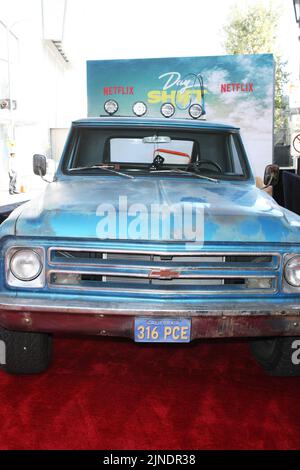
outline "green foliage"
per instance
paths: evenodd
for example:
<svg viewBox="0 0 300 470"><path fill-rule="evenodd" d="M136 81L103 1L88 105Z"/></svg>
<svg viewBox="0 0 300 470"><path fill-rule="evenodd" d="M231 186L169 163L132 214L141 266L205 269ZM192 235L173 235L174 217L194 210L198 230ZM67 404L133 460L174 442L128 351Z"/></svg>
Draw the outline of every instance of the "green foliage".
<svg viewBox="0 0 300 470"><path fill-rule="evenodd" d="M274 115L275 127L277 131L284 130L288 128L288 119L289 107L287 101L284 94L284 86L288 81L289 75L286 69L286 62L282 62L280 56L275 56L276 63L275 78L275 86L274 109Z"/></svg>
<svg viewBox="0 0 300 470"><path fill-rule="evenodd" d="M275 101L274 105L275 109L275 129L282 129L288 127L287 104L284 99L284 86L288 81L288 74L286 71L286 62L282 61L276 42L280 15L280 10L274 1L266 6L259 1L251 4L240 3L232 8L227 23L224 27L225 39L224 43L225 49L228 54L249 54L270 53L274 54L276 63L275 82Z"/></svg>
<svg viewBox="0 0 300 470"><path fill-rule="evenodd" d="M279 16L278 10L274 10L271 6L267 8L259 2L245 7L241 6L236 6L232 8L229 17L229 23L223 28L226 35L225 44L224 43L227 54L246 54L273 53L276 41L276 35L278 26Z"/></svg>

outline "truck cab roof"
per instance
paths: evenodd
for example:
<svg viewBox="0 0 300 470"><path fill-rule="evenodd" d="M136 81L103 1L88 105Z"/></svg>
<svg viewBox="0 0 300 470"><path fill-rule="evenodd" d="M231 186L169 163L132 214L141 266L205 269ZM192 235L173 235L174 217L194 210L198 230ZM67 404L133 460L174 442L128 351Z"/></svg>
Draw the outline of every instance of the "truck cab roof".
<svg viewBox="0 0 300 470"><path fill-rule="evenodd" d="M202 120L184 119L174 119L170 120L166 118L160 118L128 117L91 117L74 121L73 122L73 126L78 127L93 127L97 126L102 127L106 126L121 127L126 127L131 126L136 127L160 127L194 129L203 129L208 130L237 132L240 128L229 124L210 122Z"/></svg>

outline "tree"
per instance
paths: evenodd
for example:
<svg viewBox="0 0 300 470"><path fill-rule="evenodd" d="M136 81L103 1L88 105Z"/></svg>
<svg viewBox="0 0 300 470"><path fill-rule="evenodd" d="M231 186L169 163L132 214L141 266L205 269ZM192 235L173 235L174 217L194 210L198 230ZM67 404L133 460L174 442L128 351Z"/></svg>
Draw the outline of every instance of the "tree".
<svg viewBox="0 0 300 470"><path fill-rule="evenodd" d="M286 70L286 62L282 61L281 55L277 45L277 33L279 25L280 13L277 2L273 2L266 6L259 1L253 4L246 4L242 2L243 6L235 6L231 9L228 22L224 27L225 39L224 43L225 49L228 54L247 54L274 53L276 65L275 78L275 101L274 105L275 113L275 132L278 136L288 128L288 106L284 96L284 85L287 83L289 75Z"/></svg>

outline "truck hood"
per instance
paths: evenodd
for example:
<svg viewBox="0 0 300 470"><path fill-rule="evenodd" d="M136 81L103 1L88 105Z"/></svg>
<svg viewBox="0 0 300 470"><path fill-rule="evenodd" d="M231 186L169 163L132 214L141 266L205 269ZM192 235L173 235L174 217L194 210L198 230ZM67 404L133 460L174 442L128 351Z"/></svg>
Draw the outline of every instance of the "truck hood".
<svg viewBox="0 0 300 470"><path fill-rule="evenodd" d="M106 203L106 210L115 207L116 227L116 239L134 238L124 234L124 225L130 224L136 216L125 217L124 208L119 208L119 196L125 197L129 208L134 204L143 204L134 208L141 213L149 213L152 204L164 204L167 208L175 204L179 207L193 205L204 212L204 241L216 243L228 242L271 243L300 243L300 217L277 205L275 201L263 191L258 189L251 183L222 181L218 183L191 177L137 177L133 179L111 176L76 176L60 180L49 184L41 196L23 205L21 212L16 220L15 233L20 236L30 236L102 239L115 238L106 235L103 224L99 224L104 205L99 212L99 205ZM187 236L183 233L181 241L190 241ZM161 241L168 241L167 237L162 236Z"/></svg>

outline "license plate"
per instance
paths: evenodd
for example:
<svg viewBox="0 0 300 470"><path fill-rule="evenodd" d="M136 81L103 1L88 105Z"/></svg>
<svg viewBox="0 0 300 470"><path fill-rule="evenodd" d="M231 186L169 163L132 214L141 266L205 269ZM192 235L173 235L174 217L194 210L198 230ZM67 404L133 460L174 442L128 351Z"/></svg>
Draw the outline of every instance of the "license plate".
<svg viewBox="0 0 300 470"><path fill-rule="evenodd" d="M191 320L182 318L176 319L160 319L146 318L140 317L142 318L135 318L135 342L149 342L153 343L158 342L164 342L181 343L190 342L191 330Z"/></svg>

